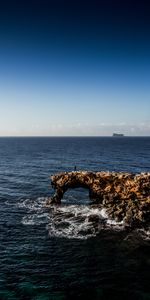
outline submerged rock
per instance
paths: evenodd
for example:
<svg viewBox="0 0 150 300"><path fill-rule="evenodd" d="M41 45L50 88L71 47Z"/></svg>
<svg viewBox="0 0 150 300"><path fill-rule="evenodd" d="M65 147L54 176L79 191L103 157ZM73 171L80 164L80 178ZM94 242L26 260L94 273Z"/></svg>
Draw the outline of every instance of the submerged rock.
<svg viewBox="0 0 150 300"><path fill-rule="evenodd" d="M125 224L131 226L138 226L142 224L150 221L150 173L144 173L136 174L117 172L99 172L77 171L72 172L65 172L56 174L51 177L51 182L56 192L55 192L54 196L49 199L47 205L54 204L60 204L64 194L69 188L74 188L81 187L85 188L89 190L89 196L92 200L106 208L106 210L110 218L114 219L119 222L124 220Z"/></svg>

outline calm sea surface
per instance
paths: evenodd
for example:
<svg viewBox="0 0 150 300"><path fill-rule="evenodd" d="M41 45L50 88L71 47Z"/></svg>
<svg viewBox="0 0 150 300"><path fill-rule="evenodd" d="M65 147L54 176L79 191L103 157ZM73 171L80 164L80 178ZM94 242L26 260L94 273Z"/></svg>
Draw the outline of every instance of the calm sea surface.
<svg viewBox="0 0 150 300"><path fill-rule="evenodd" d="M87 170L98 171L102 170L136 172L150 172L150 138L115 137L73 138L0 138L0 299L34 299L38 300L89 299L117 299L134 299L139 300L150 299L150 231L136 230L126 232L120 224L113 225L110 221L105 229L100 221L98 227L89 221L89 215L96 215L101 221L103 217L96 206L92 207L86 190L79 189L66 192L61 206L48 208L45 205L47 197L53 193L50 183L49 175L62 171L72 171L76 165L77 170Z"/></svg>

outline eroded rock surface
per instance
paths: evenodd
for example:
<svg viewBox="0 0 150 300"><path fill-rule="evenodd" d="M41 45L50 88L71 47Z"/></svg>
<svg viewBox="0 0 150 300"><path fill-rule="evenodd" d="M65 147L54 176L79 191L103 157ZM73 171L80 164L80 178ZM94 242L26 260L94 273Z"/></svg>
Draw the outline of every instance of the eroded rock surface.
<svg viewBox="0 0 150 300"><path fill-rule="evenodd" d="M73 171L75 172L65 172L56 174L51 177L51 181L52 185L56 191L53 197L49 198L48 204L54 203L59 204L65 192L70 188L83 187L89 189L89 197L94 201L100 205L100 207L105 207L108 214L111 218L117 220L115 221L120 221L124 220L125 224L130 225L134 225L145 224L150 222L150 173L131 174L129 173L104 172Z"/></svg>

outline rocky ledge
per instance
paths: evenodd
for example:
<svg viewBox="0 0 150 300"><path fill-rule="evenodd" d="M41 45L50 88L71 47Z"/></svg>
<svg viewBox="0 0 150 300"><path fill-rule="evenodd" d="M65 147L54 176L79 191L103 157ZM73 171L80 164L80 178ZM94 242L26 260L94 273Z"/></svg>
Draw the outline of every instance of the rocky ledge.
<svg viewBox="0 0 150 300"><path fill-rule="evenodd" d="M148 224L150 221L150 173L131 174L131 173L104 172L73 171L75 172L65 172L56 174L51 177L51 183L55 191L54 196L49 199L47 204L60 204L64 194L69 188L83 187L89 190L89 195L90 199L97 203L100 208L105 208L107 213L110 218L120 222L120 221L124 221L125 224L128 225L138 226L142 224Z"/></svg>

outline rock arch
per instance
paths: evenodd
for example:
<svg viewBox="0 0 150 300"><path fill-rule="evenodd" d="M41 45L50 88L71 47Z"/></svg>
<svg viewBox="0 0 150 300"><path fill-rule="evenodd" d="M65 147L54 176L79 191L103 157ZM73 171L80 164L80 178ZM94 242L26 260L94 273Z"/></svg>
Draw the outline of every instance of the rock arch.
<svg viewBox="0 0 150 300"><path fill-rule="evenodd" d="M65 175L61 174L61 177L58 177L56 181L55 178L55 176L52 176L52 186L53 186L55 190L55 194L51 198L51 203L55 203L60 204L61 202L61 200L66 192L71 189L82 188L83 188L89 191L89 198L92 199L93 191L92 193L92 188L89 184L89 182L82 180L84 179L80 176L76 176L76 174L72 173L71 172L72 177L66 175L68 174L66 172Z"/></svg>
<svg viewBox="0 0 150 300"><path fill-rule="evenodd" d="M54 204L60 204L64 194L68 189L72 189L80 187L85 188L89 190L89 198L95 200L104 207L105 207L109 216L113 219L120 221L125 220L126 223L136 223L150 222L150 173L143 173L137 174L113 172L99 172L77 171L73 172L65 172L56 174L51 177L51 183L54 189L55 189L55 193L52 197L48 199L47 205Z"/></svg>

